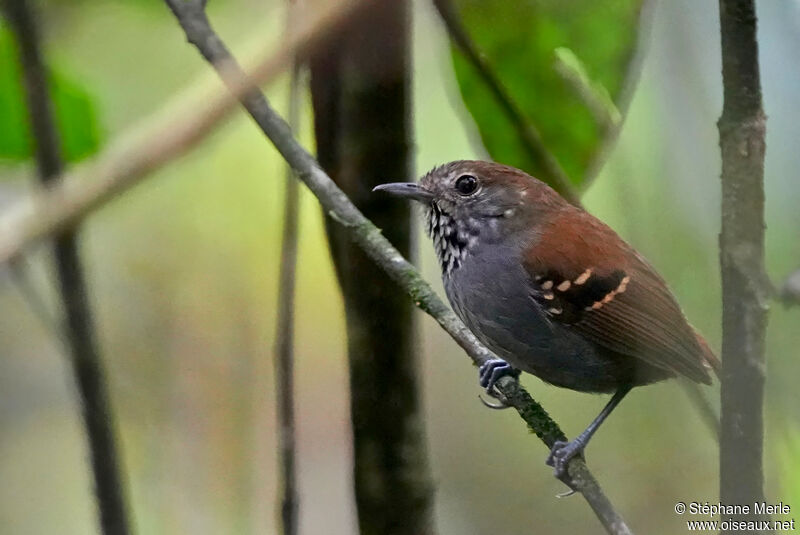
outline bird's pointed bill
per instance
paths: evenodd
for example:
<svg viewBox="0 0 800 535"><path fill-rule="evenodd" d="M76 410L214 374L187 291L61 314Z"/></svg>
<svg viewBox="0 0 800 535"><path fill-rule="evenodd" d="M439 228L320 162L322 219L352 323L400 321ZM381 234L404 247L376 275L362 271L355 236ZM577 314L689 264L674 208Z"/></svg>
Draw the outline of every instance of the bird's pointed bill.
<svg viewBox="0 0 800 535"><path fill-rule="evenodd" d="M389 183L385 184L379 185L372 189L373 192L382 191L397 196L425 203L432 201L434 197L432 193L423 188L416 183Z"/></svg>

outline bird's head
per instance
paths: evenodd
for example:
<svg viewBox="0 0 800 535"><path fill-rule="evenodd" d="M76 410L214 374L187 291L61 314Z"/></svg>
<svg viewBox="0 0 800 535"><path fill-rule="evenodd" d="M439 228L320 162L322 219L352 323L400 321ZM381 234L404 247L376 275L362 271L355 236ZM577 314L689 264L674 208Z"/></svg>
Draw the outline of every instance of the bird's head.
<svg viewBox="0 0 800 535"><path fill-rule="evenodd" d="M479 243L496 242L513 238L517 231L531 226L546 213L567 203L562 198L544 183L515 168L490 162L461 160L452 162L436 167L423 176L418 183L392 183L379 185L372 191L382 191L422 203L426 208L427 230L432 239L443 270L447 274L459 265L470 249Z"/></svg>

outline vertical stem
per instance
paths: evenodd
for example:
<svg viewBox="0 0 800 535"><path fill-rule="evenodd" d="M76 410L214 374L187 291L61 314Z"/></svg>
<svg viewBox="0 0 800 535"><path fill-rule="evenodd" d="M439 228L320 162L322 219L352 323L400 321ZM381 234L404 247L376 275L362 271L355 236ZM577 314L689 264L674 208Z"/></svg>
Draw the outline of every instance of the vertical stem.
<svg viewBox="0 0 800 535"><path fill-rule="evenodd" d="M291 168L287 164L284 206L284 216L279 278L276 338L275 376L277 399L279 452L281 468L281 499L280 514L283 535L296 535L298 526L298 497L296 483L296 441L294 405L294 350L293 345L297 251L298 245L299 184ZM288 123L294 132L299 124L300 87L300 63L295 59L291 72L288 106Z"/></svg>
<svg viewBox="0 0 800 535"><path fill-rule="evenodd" d="M432 496L418 390L414 326L411 303L396 292L388 276L354 243L348 230L328 220L328 237L337 273L344 297L347 326L353 435L355 496L361 535L423 535L432 533ZM319 163L365 215L383 229L386 236L406 256L411 249L411 208L405 203L371 194L371 188L382 182L407 180L411 175L411 145L409 45L410 1L393 0L375 3L358 14L338 36L316 49L309 63Z"/></svg>
<svg viewBox="0 0 800 535"><path fill-rule="evenodd" d="M756 31L757 25L754 0L720 0L720 11L724 97L723 112L718 123L722 156L722 224L720 238L720 259L722 280L723 318L720 467L720 500L726 504L752 504L763 500L763 413L765 370L765 335L768 309L764 270L764 184L765 118L762 106Z"/></svg>
<svg viewBox="0 0 800 535"><path fill-rule="evenodd" d="M125 535L130 532L113 429L110 402L94 331L92 316L75 233L65 232L55 240L54 256L64 315L64 326L74 375L80 396L85 428L90 450L95 489L103 533L107 535ZM4 5L17 39L35 146L35 153L39 177L44 184L61 174L63 166L58 145L58 136L51 107L46 74L39 47L39 37L35 17L26 0L5 0Z"/></svg>

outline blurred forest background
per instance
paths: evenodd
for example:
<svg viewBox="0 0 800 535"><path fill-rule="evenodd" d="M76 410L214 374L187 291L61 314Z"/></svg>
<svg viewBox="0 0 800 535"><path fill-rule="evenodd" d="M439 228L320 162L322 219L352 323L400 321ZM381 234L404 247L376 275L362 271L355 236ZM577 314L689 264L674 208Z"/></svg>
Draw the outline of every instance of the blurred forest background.
<svg viewBox="0 0 800 535"><path fill-rule="evenodd" d="M134 523L139 533L274 533L277 477L272 357L285 164L249 119L240 112L190 153L99 211L82 228L82 248L114 407ZM716 2L654 1L644 30L641 72L620 137L605 165L582 199L588 210L607 222L646 255L667 279L691 322L720 349L720 301L718 255L720 164L717 125L722 100L718 10ZM477 373L450 338L430 318L420 315L424 415L435 488L435 521L441 533L595 533L600 528L581 499L554 499L563 488L543 462L547 450L526 432L516 414L484 410L478 400ZM59 339L31 310L5 267L0 277L0 533L91 533L96 523L87 455L73 383ZM72 95L92 108L97 130L82 133L101 146L194 81L212 88L219 85L162 3L150 1L46 0L39 3L46 56ZM301 533L349 534L357 531L351 487L349 411L343 308L316 199L303 190L298 275L296 351L299 483L301 500ZM635 391L604 426L589 450L590 466L634 532L672 534L684 528L673 508L676 501L717 501L717 446L679 385L671 382ZM767 270L777 284L800 265L800 119L800 1L758 2L760 58L767 126ZM488 157L457 87L446 32L429 2L413 2L413 107L416 175L448 160ZM769 321L765 457L767 498L800 509L800 310L774 305ZM220 34L243 57L281 39L286 10L282 0L214 0L208 10ZM571 437L581 430L606 399L557 389L527 376L521 380ZM0 159L0 209L31 187L32 164ZM29 256L31 279L51 311L58 306L44 246ZM425 276L441 290L438 268L428 241L420 240L418 258ZM310 101L306 96L300 138L314 149ZM273 104L286 102L287 77L265 89ZM0 27L0 61L9 62L7 30ZM718 400L718 385L706 393Z"/></svg>

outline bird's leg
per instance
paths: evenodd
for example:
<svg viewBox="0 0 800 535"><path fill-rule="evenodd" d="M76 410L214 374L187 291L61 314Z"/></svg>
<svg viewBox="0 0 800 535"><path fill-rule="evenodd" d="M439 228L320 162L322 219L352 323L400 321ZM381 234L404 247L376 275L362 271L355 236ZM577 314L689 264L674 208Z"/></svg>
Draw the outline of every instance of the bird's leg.
<svg viewBox="0 0 800 535"><path fill-rule="evenodd" d="M589 441L600 426L614 409L631 389L632 385L626 385L619 388L599 414L581 434L571 441L567 442L563 441L556 441L553 445L550 453L545 464L554 467L554 476L574 490L576 490L567 472L567 468L570 460L575 456L582 455L585 448Z"/></svg>
<svg viewBox="0 0 800 535"><path fill-rule="evenodd" d="M502 377L506 376L519 377L520 371L514 368L505 361L499 358L496 358L485 361L479 368L479 384L485 388L486 393L499 400L500 405L490 404L481 398L481 401L488 407L494 409L503 409L509 407L498 395L494 389L496 382Z"/></svg>

